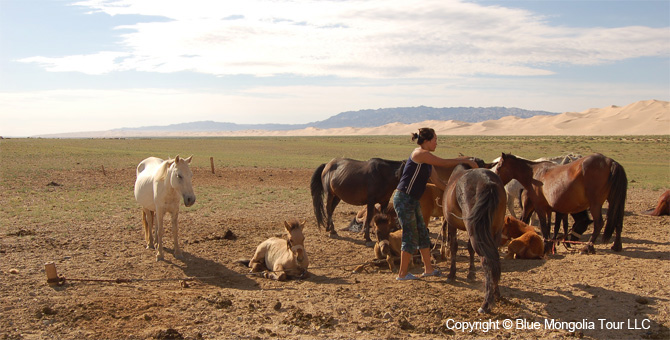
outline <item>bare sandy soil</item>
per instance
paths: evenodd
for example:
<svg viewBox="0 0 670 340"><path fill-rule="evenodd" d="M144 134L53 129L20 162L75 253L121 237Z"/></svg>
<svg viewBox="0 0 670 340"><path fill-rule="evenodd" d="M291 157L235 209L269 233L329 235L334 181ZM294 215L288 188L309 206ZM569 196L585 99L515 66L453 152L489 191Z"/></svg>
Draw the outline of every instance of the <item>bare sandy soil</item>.
<svg viewBox="0 0 670 340"><path fill-rule="evenodd" d="M357 275L351 270L373 257L373 249L365 247L362 234L340 230L338 238L331 238L315 226L308 189L311 170L246 169L225 169L214 175L203 169L195 169L194 181L198 202L180 215L180 240L186 259L174 259L171 239L167 239L165 261L155 262L155 252L144 248L139 208L106 207L105 213L88 221L68 220L26 223L19 217L3 221L0 250L0 338L5 339L112 339L337 338L387 339L465 337L525 339L529 338L670 339L670 262L669 217L651 217L639 213L654 206L661 191L630 189L628 194L623 239L624 252L613 253L606 244L596 244L596 255L581 255L560 246L557 253L544 260L502 260L501 291L503 298L488 316L476 313L483 299L482 271L477 258L477 282L467 282L467 253L461 231L456 284L448 284L443 277L398 283L387 267L373 267ZM265 239L283 233L283 220L293 218L307 221L305 246L310 257L310 278L279 283L248 274L248 269L237 264L235 260L251 257L256 246ZM23 190L56 194L107 186L127 186L128 200L133 201L134 169L108 171L106 178L94 171L78 170L52 174L50 178L34 178L21 184ZM66 279L64 286L47 286L44 264L51 261ZM336 210L335 221L337 229L347 226L357 208L343 203ZM2 194L0 204L8 204L19 187ZM275 195L286 197L281 205L262 198ZM238 193L253 187L256 196L249 199ZM435 239L440 228L434 220L430 228ZM456 326L475 326L475 331L463 331ZM441 261L436 264L445 272L448 263ZM61 186L46 186L55 179ZM90 279L107 279L111 281L86 281Z"/></svg>

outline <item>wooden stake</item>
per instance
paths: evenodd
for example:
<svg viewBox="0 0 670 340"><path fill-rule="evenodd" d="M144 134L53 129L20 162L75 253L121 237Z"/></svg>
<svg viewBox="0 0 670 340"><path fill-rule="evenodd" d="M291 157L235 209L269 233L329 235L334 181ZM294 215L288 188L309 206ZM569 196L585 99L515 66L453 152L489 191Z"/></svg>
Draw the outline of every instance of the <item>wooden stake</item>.
<svg viewBox="0 0 670 340"><path fill-rule="evenodd" d="M104 176L106 176L106 172L104 166L105 165L101 165L102 171Z"/></svg>
<svg viewBox="0 0 670 340"><path fill-rule="evenodd" d="M53 262L49 262L45 264L45 269L47 277L47 282L50 286L54 286L58 285L59 281L59 279L55 265Z"/></svg>
<svg viewBox="0 0 670 340"><path fill-rule="evenodd" d="M211 169L212 174L215 174L215 170L214 165L213 157L210 157L210 161Z"/></svg>

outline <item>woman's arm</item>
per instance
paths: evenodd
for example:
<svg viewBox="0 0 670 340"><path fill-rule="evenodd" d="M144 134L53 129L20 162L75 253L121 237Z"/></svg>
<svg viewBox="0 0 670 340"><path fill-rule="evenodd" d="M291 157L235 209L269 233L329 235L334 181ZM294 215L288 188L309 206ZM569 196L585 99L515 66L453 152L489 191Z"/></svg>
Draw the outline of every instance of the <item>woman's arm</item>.
<svg viewBox="0 0 670 340"><path fill-rule="evenodd" d="M412 154L412 158L413 162L430 164L435 166L450 167L454 167L461 163L469 164L472 168L478 168L478 165L473 161L469 159L465 158L444 159L434 155L429 151L417 148Z"/></svg>

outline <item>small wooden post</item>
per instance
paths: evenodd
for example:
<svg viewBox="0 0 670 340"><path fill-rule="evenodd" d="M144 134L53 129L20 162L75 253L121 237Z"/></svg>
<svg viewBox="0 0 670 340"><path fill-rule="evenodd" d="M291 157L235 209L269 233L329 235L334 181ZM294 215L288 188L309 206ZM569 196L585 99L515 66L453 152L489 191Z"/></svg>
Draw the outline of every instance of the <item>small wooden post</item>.
<svg viewBox="0 0 670 340"><path fill-rule="evenodd" d="M59 281L59 279L55 265L53 262L49 262L45 264L45 269L47 277L47 282L50 286L54 286L58 285Z"/></svg>
<svg viewBox="0 0 670 340"><path fill-rule="evenodd" d="M215 174L215 170L214 165L213 157L210 157L210 161L211 169L212 174Z"/></svg>
<svg viewBox="0 0 670 340"><path fill-rule="evenodd" d="M106 172L104 166L105 165L101 165L101 168L104 176L106 176Z"/></svg>

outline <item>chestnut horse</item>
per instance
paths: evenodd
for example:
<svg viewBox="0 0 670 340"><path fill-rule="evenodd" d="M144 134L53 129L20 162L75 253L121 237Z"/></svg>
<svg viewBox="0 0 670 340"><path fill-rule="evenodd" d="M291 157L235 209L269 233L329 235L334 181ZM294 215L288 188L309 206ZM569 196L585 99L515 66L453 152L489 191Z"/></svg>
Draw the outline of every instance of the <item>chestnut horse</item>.
<svg viewBox="0 0 670 340"><path fill-rule="evenodd" d="M643 213L648 215L655 216L670 215L670 190L666 190L660 197L656 208L643 212Z"/></svg>
<svg viewBox="0 0 670 340"><path fill-rule="evenodd" d="M370 223L374 215L375 204L379 203L383 208L387 206L392 194L399 182L405 162L386 160L378 158L373 158L367 161L361 161L344 158L334 158L330 162L319 165L312 176L310 185L314 211L318 226L325 225L326 229L332 236L336 234L332 219L333 213L340 200L352 205L367 205L367 214L364 225L364 236L367 246L373 246L369 233ZM327 200L324 208L323 196L327 192Z"/></svg>
<svg viewBox="0 0 670 340"><path fill-rule="evenodd" d="M443 198L443 213L445 220L442 225L444 242L445 229L448 229L448 241L450 245L451 257L451 268L447 277L449 282L453 282L456 274L457 229L466 230L469 236L468 249L470 255L469 280L474 279L474 258L473 251L479 255L485 272L485 286L486 290L484 302L478 311L482 313L489 313L494 302L500 295L498 286L501 274L501 268L498 248L504 223L506 204L506 193L501 179L492 171L485 169L470 169L465 165L461 164L455 168L449 179Z"/></svg>
<svg viewBox="0 0 670 340"><path fill-rule="evenodd" d="M507 258L526 259L540 259L544 257L544 245L542 237L538 235L533 227L512 216L505 216L505 221L502 233L501 245L505 244L509 241Z"/></svg>
<svg viewBox="0 0 670 340"><path fill-rule="evenodd" d="M375 225L376 225L378 237L381 241L376 244L374 248L375 258L379 260L386 259L389 269L393 272L395 272L395 266L394 262L400 258L402 238L402 229L393 231L392 229L395 224L391 220L386 214L376 214L373 219Z"/></svg>
<svg viewBox="0 0 670 340"><path fill-rule="evenodd" d="M565 165L556 165L550 162L535 162L519 158L511 154L503 154L500 161L496 167L497 172L505 184L513 178L518 180L528 192L529 198L540 219L542 234L545 240L545 250L550 247L550 241L546 240L549 236L550 228L547 222L547 216L553 211L564 214L581 212L589 208L594 221L594 231L588 243L582 251L586 253L595 253L594 243L599 235L604 223L602 216L602 205L606 199L609 203L603 241L607 243L616 229L616 237L611 249L615 251L622 251L621 234L623 225L624 209L627 190L627 178L623 167L617 162L598 153L585 157Z"/></svg>

